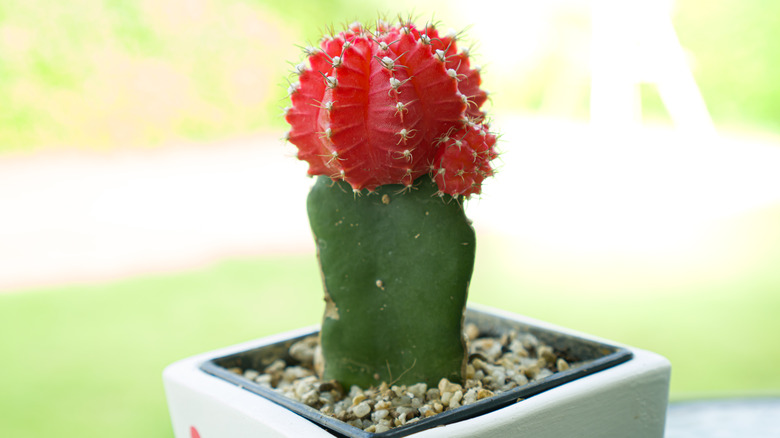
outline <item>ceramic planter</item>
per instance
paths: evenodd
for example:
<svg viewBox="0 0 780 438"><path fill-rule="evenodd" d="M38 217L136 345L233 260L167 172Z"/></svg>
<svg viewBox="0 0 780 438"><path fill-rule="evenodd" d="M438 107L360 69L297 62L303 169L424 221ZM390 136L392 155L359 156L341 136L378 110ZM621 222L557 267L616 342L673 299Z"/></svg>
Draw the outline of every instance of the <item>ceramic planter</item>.
<svg viewBox="0 0 780 438"><path fill-rule="evenodd" d="M466 320L474 322L484 331L499 333L511 328L531 333L550 346L588 363L487 399L381 433L368 433L321 414L314 409L281 396L226 369L235 366L260 367L272 357L286 357L286 348L297 339L316 333L318 327L309 327L184 359L167 367L163 375L174 433L177 438L252 437L321 437L346 436L386 438L403 436L414 433L416 437L470 437L483 435L493 437L531 436L536 437L663 437L671 366L666 359L648 351L622 346L519 316L480 307L469 307Z"/></svg>

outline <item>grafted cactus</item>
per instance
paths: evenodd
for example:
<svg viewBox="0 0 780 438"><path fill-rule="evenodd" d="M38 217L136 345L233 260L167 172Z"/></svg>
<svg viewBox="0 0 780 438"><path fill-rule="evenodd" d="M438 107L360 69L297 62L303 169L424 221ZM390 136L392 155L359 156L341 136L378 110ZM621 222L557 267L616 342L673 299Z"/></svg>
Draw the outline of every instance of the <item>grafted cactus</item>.
<svg viewBox="0 0 780 438"><path fill-rule="evenodd" d="M462 210L462 200L481 191L482 181L493 174L496 136L490 132L481 108L488 94L480 88L479 70L471 66L467 51L458 51L456 33L441 34L432 26L418 28L408 20L392 25L379 21L373 30L354 23L346 31L324 37L319 48L305 48L307 60L296 67L298 78L289 89L293 105L285 112L291 128L287 139L298 147L298 158L309 163L309 175L320 175L310 194L307 206L323 275L326 307L321 334L325 378L366 387L382 382L409 384L420 382L434 383L443 377L460 381L466 357L462 338L462 319L474 260L475 240L473 231Z"/></svg>

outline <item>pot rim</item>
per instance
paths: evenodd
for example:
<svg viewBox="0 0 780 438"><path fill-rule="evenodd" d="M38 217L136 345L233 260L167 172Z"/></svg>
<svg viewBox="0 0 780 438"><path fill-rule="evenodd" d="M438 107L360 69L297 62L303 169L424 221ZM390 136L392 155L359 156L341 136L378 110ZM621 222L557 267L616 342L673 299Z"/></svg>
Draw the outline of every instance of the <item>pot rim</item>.
<svg viewBox="0 0 780 438"><path fill-rule="evenodd" d="M512 329L522 333L530 333L541 341L558 349L579 349L581 353L594 356L583 364L495 395L448 411L379 433L367 432L323 413L316 409L287 397L229 370L235 366L242 366L247 361L256 363L262 354L284 358L290 363L286 351L292 343L320 332L317 328L288 339L246 350L205 360L200 366L200 370L267 399L290 410L338 436L362 438L394 438L408 435L439 426L469 419L503 408L578 379L632 360L633 354L628 348L568 333L549 327L518 321L508 316L485 309L470 307L466 310L466 323L474 322L483 330L496 334Z"/></svg>

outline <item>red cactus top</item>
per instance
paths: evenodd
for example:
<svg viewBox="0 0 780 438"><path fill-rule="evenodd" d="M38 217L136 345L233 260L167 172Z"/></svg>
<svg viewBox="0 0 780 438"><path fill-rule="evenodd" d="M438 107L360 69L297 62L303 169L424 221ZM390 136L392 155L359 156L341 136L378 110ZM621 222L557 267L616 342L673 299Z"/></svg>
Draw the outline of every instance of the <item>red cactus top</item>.
<svg viewBox="0 0 780 438"><path fill-rule="evenodd" d="M284 115L291 128L287 139L298 147L298 158L309 162L309 175L326 175L335 180L344 180L356 190L366 189L370 191L383 184L403 184L409 188L417 177L429 173L438 185L440 194L467 196L480 193L482 180L494 172L489 162L497 156L494 146L497 138L491 133L480 108L487 98L487 93L479 88L480 81L479 69L471 68L467 51L457 51L456 34L441 35L431 26L419 29L409 22L391 26L380 22L372 32L357 23L339 34L323 38L319 49L306 48L309 66L302 64L297 67L298 80L290 86L292 105Z"/></svg>

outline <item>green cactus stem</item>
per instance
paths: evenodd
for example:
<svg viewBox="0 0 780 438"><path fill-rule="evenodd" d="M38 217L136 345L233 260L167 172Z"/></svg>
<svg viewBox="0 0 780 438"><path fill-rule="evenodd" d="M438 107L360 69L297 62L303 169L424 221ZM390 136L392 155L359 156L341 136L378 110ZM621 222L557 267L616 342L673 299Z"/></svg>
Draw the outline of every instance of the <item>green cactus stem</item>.
<svg viewBox="0 0 780 438"><path fill-rule="evenodd" d="M475 257L475 234L459 203L448 196L444 198L435 183L426 175L416 179L413 190L397 183L380 186L374 191L354 192L348 183L319 176L308 197L307 204L309 217L317 248L324 286L326 306L320 335L324 362L323 378L337 380L347 388L354 384L365 388L385 382L392 384L413 384L421 381L434 386L443 376L454 382L461 382L467 360L462 327L464 310Z"/></svg>

